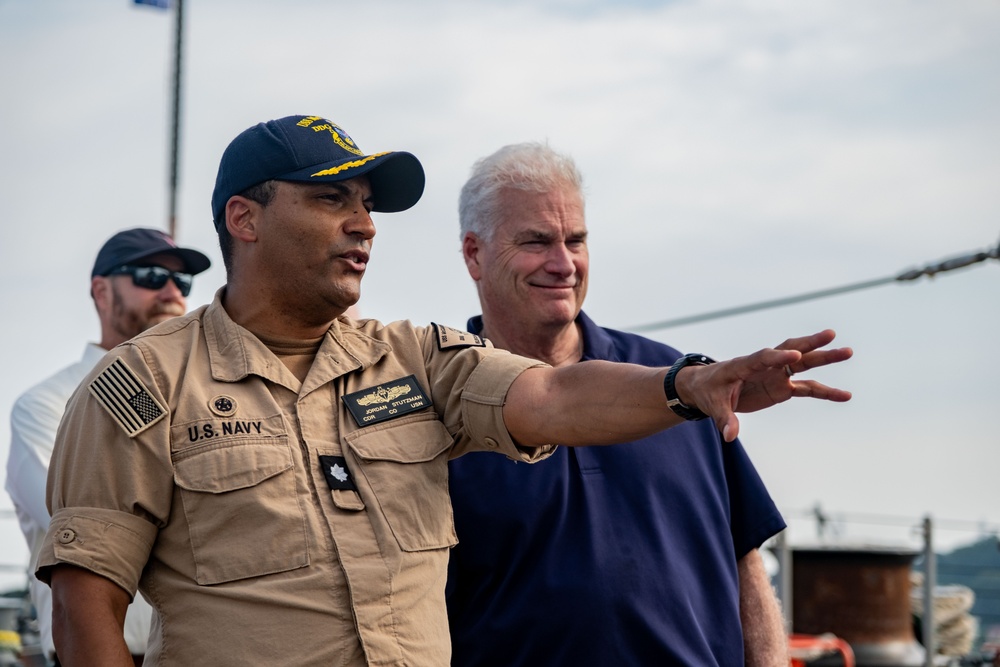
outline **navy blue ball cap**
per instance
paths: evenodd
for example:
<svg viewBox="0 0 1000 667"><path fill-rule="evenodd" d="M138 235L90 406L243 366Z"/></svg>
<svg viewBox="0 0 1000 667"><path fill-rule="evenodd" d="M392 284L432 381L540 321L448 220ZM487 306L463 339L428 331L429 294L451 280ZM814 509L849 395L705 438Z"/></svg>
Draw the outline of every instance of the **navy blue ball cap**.
<svg viewBox="0 0 1000 667"><path fill-rule="evenodd" d="M118 267L140 261L157 254L169 254L177 257L184 263L183 271L193 275L203 272L211 266L211 261L207 256L197 250L179 247L169 235L161 230L149 228L134 228L118 232L106 241L98 253L92 271L92 276L105 276Z"/></svg>
<svg viewBox="0 0 1000 667"><path fill-rule="evenodd" d="M367 174L371 184L376 212L397 212L413 207L423 194L425 178L422 166L415 156L407 152L385 152L366 155L340 126L322 117L296 115L260 123L239 134L229 145L222 156L212 199L213 218L217 227L224 222L225 206L230 198L255 185L271 180L307 183L337 182Z"/></svg>

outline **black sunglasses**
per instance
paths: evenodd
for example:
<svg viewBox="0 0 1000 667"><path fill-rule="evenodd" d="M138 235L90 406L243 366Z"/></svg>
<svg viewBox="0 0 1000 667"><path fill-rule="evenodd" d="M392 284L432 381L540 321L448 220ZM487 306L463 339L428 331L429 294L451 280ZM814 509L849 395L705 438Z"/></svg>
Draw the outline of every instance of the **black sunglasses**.
<svg viewBox="0 0 1000 667"><path fill-rule="evenodd" d="M193 282L193 275L189 273L175 272L159 266L140 266L122 265L110 271L108 275L131 275L134 286L154 290L158 290L164 287L169 279L172 279L180 292L185 297L189 295Z"/></svg>

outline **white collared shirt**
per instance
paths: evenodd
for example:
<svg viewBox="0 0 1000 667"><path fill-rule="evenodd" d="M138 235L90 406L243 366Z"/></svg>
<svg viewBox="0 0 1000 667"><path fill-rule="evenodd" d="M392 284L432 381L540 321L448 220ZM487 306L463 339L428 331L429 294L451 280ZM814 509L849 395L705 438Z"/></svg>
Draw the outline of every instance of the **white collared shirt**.
<svg viewBox="0 0 1000 667"><path fill-rule="evenodd" d="M50 522L50 517L46 504L46 488L49 464L58 427L69 399L82 380L107 352L95 343L88 343L81 360L63 369L27 390L16 400L11 413L11 437L5 488L12 500L17 518L31 554L29 582L30 593L38 618L41 643L46 656L54 656L51 615L52 609L51 591L48 586L37 579L33 573L38 552ZM125 640L132 654L145 654L152 610L143 598L138 595L128 609L125 625Z"/></svg>

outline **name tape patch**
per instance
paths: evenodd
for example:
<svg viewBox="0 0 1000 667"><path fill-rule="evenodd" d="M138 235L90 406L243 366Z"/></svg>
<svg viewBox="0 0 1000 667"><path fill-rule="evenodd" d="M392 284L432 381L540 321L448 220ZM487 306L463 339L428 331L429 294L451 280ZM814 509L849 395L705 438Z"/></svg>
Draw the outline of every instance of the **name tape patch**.
<svg viewBox="0 0 1000 667"><path fill-rule="evenodd" d="M187 432L190 443L219 437L246 435L251 436L264 434L262 430L262 420L217 420L209 422L195 423L187 426Z"/></svg>
<svg viewBox="0 0 1000 667"><path fill-rule="evenodd" d="M419 385L414 375L406 377L349 394L344 395L342 399L359 426L365 426L397 418L410 413L430 407L431 403Z"/></svg>
<svg viewBox="0 0 1000 667"><path fill-rule="evenodd" d="M346 463L346 459L343 457L328 455L319 455L319 461L330 490L356 490L353 480Z"/></svg>
<svg viewBox="0 0 1000 667"><path fill-rule="evenodd" d="M485 347L486 344L483 338L474 334L435 323L431 323L435 328L439 350L443 350L455 348L476 347Z"/></svg>
<svg viewBox="0 0 1000 667"><path fill-rule="evenodd" d="M114 361L89 384L89 391L131 439L162 418L167 412L149 392L143 384L125 362L119 358Z"/></svg>

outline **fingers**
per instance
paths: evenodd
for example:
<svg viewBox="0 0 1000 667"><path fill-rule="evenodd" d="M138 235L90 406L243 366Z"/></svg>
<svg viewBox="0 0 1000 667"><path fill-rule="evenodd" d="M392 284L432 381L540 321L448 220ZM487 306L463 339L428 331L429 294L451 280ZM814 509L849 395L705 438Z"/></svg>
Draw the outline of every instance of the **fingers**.
<svg viewBox="0 0 1000 667"><path fill-rule="evenodd" d="M749 356L733 359L734 369L741 378L745 378L752 374L764 372L774 369L783 369L785 365L795 365L803 358L800 351L789 349L768 348L755 352Z"/></svg>
<svg viewBox="0 0 1000 667"><path fill-rule="evenodd" d="M851 358L853 350L849 347L828 349L819 349L829 344L835 339L836 335L832 329L827 329L820 332L807 336L789 339L780 344L776 349L785 350L796 350L803 354L801 359L795 362L789 363L790 369L796 373L804 372L810 369L841 362Z"/></svg>
<svg viewBox="0 0 1000 667"><path fill-rule="evenodd" d="M800 373L808 370L841 362L851 358L853 355L853 349L845 347L826 350L818 350L804 354L799 361L789 365L795 373Z"/></svg>
<svg viewBox="0 0 1000 667"><path fill-rule="evenodd" d="M809 352L825 346L835 339L836 333L831 329L827 329L817 333L806 336L788 339L776 347L776 349L789 350L797 350L803 353Z"/></svg>
<svg viewBox="0 0 1000 667"><path fill-rule="evenodd" d="M853 355L853 349L848 347L828 349L813 348L809 351L803 351L813 344L826 345L834 339L836 333L829 329L810 336L796 339L790 339L783 344L797 345L796 349L803 352L802 357L796 362L789 364L790 369L796 374L812 369L849 360ZM837 402L846 402L852 398L851 392L829 386L813 380L796 380L789 378L792 387L791 396L796 397L806 397Z"/></svg>
<svg viewBox="0 0 1000 667"><path fill-rule="evenodd" d="M852 397L852 392L828 386L813 380L805 380L803 381L792 381L792 397L806 397L837 402L844 402L849 401Z"/></svg>
<svg viewBox="0 0 1000 667"><path fill-rule="evenodd" d="M719 406L717 410L712 413L712 418L715 423L717 429L722 435L725 442L732 442L738 436L740 423L734 409L739 399L739 392L737 390L732 393L728 405L724 404Z"/></svg>
<svg viewBox="0 0 1000 667"><path fill-rule="evenodd" d="M686 401L710 415L725 441L730 442L738 437L740 426L736 412L753 412L771 407L795 397L805 397L842 403L851 399L851 393L813 380L797 379L794 375L811 369L841 362L851 358L853 351L849 348L820 349L834 341L836 333L828 329L808 336L788 339L776 348L763 349L744 357L740 357L708 366L697 367L685 377Z"/></svg>
<svg viewBox="0 0 1000 667"><path fill-rule="evenodd" d="M788 339L774 348L766 348L743 358L749 365L749 369L755 372L783 366L789 364L797 372L846 360L854 354L850 347L826 349L820 349L834 340L836 334L833 330L828 329L809 336Z"/></svg>
<svg viewBox="0 0 1000 667"><path fill-rule="evenodd" d="M722 435L725 442L732 442L738 437L739 431L739 421L735 413L729 413L728 418L716 420L716 425Z"/></svg>

